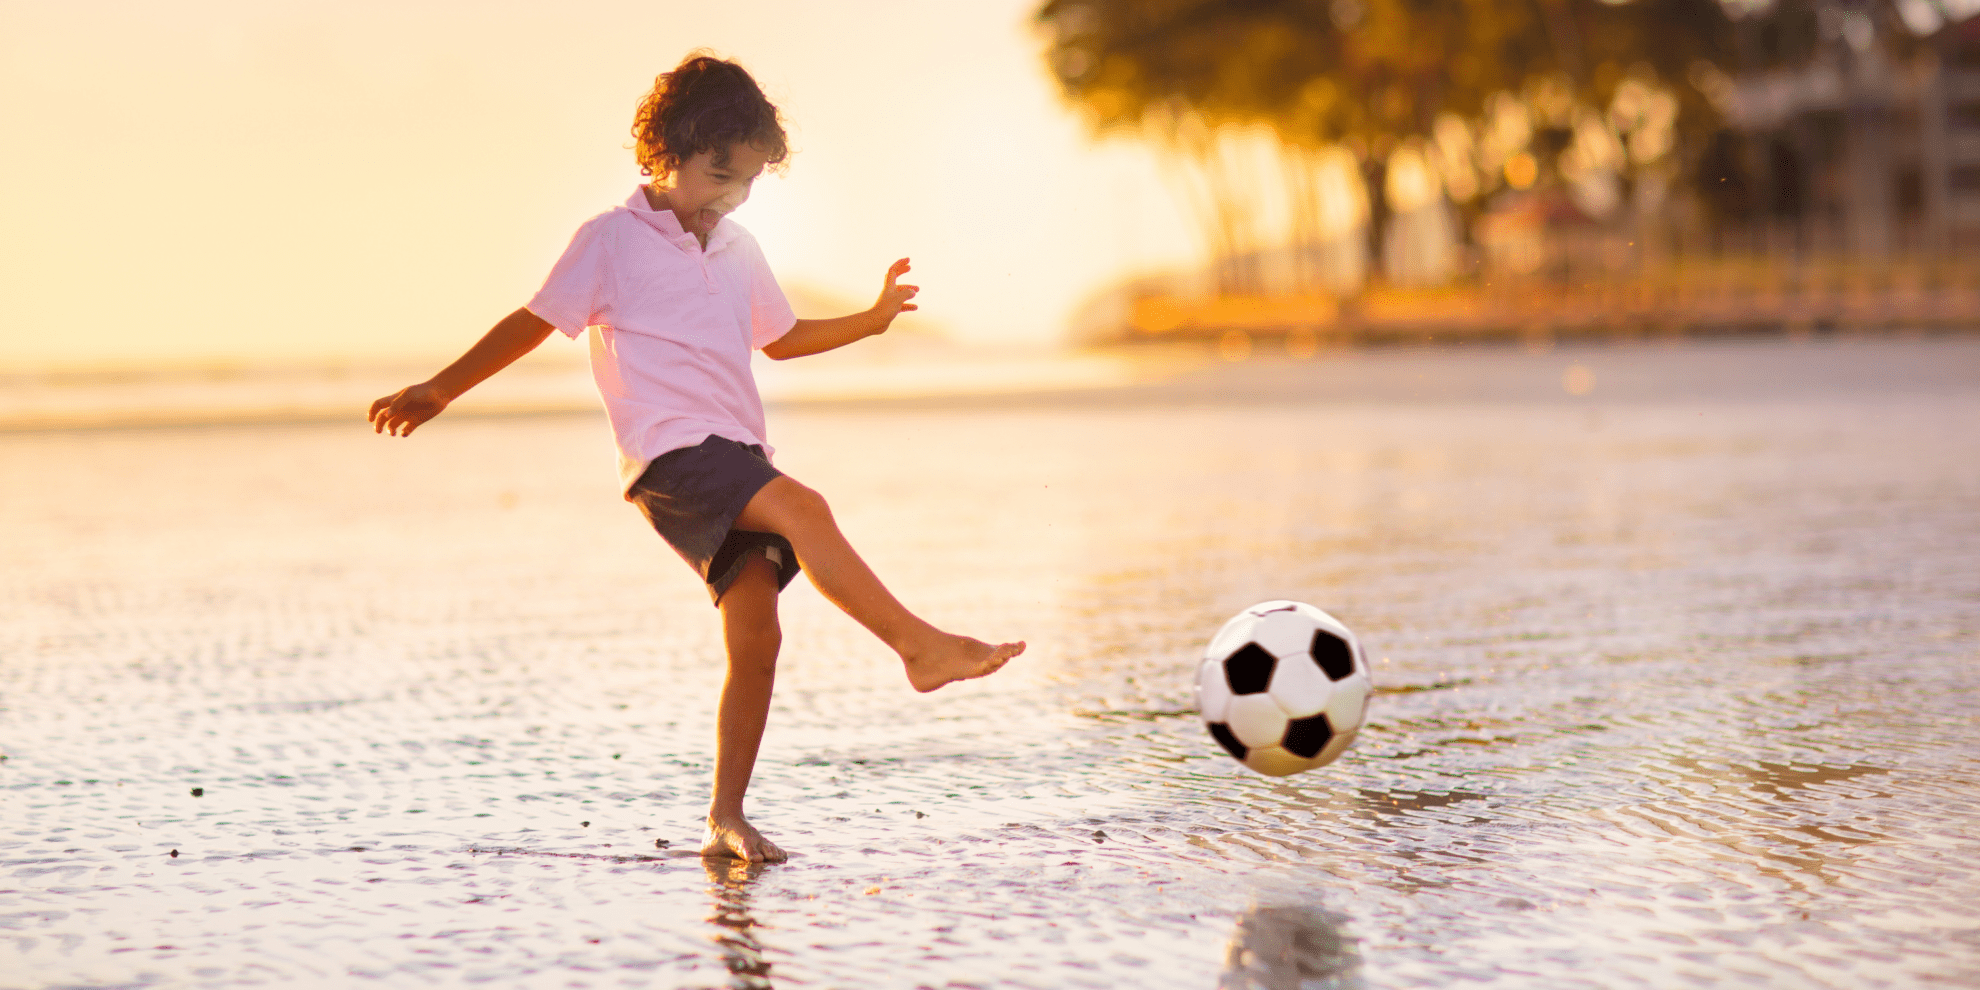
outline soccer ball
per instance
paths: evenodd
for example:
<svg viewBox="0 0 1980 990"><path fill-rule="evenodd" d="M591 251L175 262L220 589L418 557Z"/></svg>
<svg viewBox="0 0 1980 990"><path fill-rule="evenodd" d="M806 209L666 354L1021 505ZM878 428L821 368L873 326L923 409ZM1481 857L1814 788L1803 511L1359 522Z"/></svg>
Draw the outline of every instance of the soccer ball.
<svg viewBox="0 0 1980 990"><path fill-rule="evenodd" d="M1197 673L1199 709L1212 737L1237 760L1260 774L1283 776L1319 767L1334 760L1351 745L1362 723L1372 686L1367 664L1354 634L1343 623L1314 606L1290 601L1270 601L1249 607L1227 622L1211 639Z"/></svg>

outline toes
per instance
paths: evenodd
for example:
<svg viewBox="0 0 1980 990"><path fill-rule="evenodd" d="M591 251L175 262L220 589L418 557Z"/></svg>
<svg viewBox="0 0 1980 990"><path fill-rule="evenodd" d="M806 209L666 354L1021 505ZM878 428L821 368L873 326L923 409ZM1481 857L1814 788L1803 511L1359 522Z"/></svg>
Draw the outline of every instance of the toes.
<svg viewBox="0 0 1980 990"><path fill-rule="evenodd" d="M1022 642L1002 644L994 648L971 676L972 678L986 676L999 670L1013 658L1023 652L1026 645Z"/></svg>

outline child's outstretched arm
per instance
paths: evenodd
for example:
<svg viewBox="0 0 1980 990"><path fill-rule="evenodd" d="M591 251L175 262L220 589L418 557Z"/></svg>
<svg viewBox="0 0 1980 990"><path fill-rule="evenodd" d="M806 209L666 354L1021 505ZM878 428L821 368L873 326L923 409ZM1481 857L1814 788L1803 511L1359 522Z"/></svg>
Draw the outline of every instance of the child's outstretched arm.
<svg viewBox="0 0 1980 990"><path fill-rule="evenodd" d="M369 418L375 432L407 437L420 425L436 416L463 393L534 349L546 339L554 327L525 308L519 308L499 322L465 353L432 378L375 401L370 407Z"/></svg>
<svg viewBox="0 0 1980 990"><path fill-rule="evenodd" d="M909 258L902 258L893 263L888 270L882 291L874 306L866 311L839 318L816 320L798 320L784 336L762 348L764 354L777 361L827 351L885 331L899 313L918 309L911 301L918 293L918 286L895 284L898 278L910 270Z"/></svg>

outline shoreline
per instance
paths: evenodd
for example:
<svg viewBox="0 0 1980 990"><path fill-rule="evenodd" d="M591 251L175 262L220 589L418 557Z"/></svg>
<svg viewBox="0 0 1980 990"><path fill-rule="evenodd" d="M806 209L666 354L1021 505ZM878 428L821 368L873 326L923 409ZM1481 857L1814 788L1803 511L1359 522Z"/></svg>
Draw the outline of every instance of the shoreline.
<svg viewBox="0 0 1980 990"><path fill-rule="evenodd" d="M806 366L760 362L757 374L767 410L988 410L1323 402L1397 404L1781 399L1798 396L1942 394L1980 390L1980 333L1921 332L1904 334L1765 335L1576 340L1538 347L1514 342L1460 342L1325 349L1306 357L1256 351L1237 361L1220 359L1215 347L1198 345L1130 346L1053 353L937 353L874 361L832 355ZM362 423L370 401L404 384L404 368L228 371L0 376L0 434L51 433L106 430ZM603 416L588 368L561 364L511 369L458 400L447 414L451 419ZM1762 383L1718 373L1712 357L1736 351L1775 354L1779 374ZM1846 376L1813 357L1844 348L1858 352Z"/></svg>

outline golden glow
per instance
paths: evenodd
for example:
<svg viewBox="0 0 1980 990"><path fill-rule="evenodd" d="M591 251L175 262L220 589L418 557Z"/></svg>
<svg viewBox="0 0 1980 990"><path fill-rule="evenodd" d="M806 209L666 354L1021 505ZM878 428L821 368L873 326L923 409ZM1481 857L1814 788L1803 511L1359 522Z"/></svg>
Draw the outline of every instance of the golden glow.
<svg viewBox="0 0 1980 990"><path fill-rule="evenodd" d="M1296 360L1308 360L1314 357L1319 349L1318 335L1311 328L1299 327L1289 332L1284 341L1284 347L1288 356Z"/></svg>
<svg viewBox="0 0 1980 990"><path fill-rule="evenodd" d="M1442 189L1437 176L1423 152L1419 143L1411 142L1400 147L1390 156L1386 173L1385 190L1388 203L1397 213L1410 213L1428 206L1442 196Z"/></svg>
<svg viewBox="0 0 1980 990"><path fill-rule="evenodd" d="M1248 358L1253 347L1249 335L1242 330L1232 329L1223 332L1218 341L1218 354L1224 360L1230 362L1241 362Z"/></svg>
<svg viewBox="0 0 1980 990"><path fill-rule="evenodd" d="M1520 152L1507 160L1504 169L1505 179L1514 189L1523 190L1532 186L1538 180L1538 165L1533 155L1527 152Z"/></svg>
<svg viewBox="0 0 1980 990"><path fill-rule="evenodd" d="M0 367L297 362L423 363L460 349L529 297L582 219L623 201L641 179L626 144L633 105L654 77L696 46L708 46L749 66L790 119L795 152L787 178L766 177L735 218L755 233L782 279L869 303L893 258L914 258L925 322L972 343L1050 341L1087 296L1128 270L1190 264L1198 247L1154 161L1132 143L1093 146L1048 81L1027 23L1033 0L961 4L754 2L665 6L608 0L567 7L432 2L308 5L198 0L178 5L10 4L0 42L0 113L10 154L0 158L0 266L9 301ZM542 350L575 362L581 349L550 342Z"/></svg>

